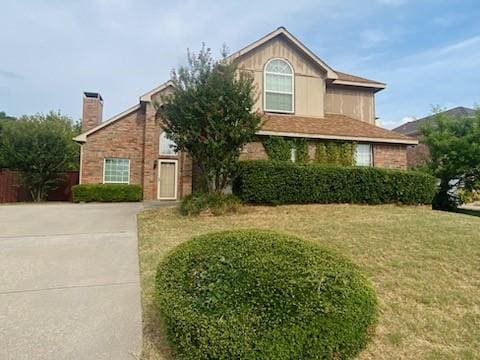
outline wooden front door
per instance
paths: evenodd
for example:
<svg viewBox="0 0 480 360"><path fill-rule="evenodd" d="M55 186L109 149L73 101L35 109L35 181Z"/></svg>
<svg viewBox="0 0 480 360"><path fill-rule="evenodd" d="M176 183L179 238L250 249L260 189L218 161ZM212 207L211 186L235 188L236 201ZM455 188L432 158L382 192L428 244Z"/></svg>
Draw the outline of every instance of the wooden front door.
<svg viewBox="0 0 480 360"><path fill-rule="evenodd" d="M177 200L177 174L178 160L159 160L158 172L158 200Z"/></svg>

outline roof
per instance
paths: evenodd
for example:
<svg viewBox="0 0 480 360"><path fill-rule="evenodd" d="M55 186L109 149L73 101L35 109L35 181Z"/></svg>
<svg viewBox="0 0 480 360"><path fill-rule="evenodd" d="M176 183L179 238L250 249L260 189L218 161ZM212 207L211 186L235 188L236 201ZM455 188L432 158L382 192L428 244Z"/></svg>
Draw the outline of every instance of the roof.
<svg viewBox="0 0 480 360"><path fill-rule="evenodd" d="M137 110L141 108L141 104L140 103L136 105L135 105L105 121L100 124L77 136L73 138L74 141L79 142L86 142L87 140L87 136L113 123L121 119Z"/></svg>
<svg viewBox="0 0 480 360"><path fill-rule="evenodd" d="M295 37L284 27L279 27L277 29L229 56L228 59L233 60L249 52L270 40L278 36L283 36L290 41L315 63L325 70L327 74L327 78L330 82L330 84L341 85L355 86L371 88L377 91L385 88L385 84L380 82L341 72L336 71L329 66ZM97 126L75 137L74 140L78 142L85 142L87 136L120 119L139 108L140 104L130 108L123 112L118 114ZM144 94L139 97L140 102L150 102L154 94L164 90L173 85L173 81L169 80ZM101 99L99 93L85 93L85 96L97 96Z"/></svg>
<svg viewBox="0 0 480 360"><path fill-rule="evenodd" d="M386 88L386 84L375 80L372 80L361 77L354 75L338 71L336 71L337 75L338 75L338 79L334 80L332 84L340 84L351 85L354 83L358 84L360 86L365 86L374 87L380 89Z"/></svg>
<svg viewBox="0 0 480 360"><path fill-rule="evenodd" d="M151 97L155 94L169 87L174 85L173 81L172 80L168 80L168 81L147 92L140 96L140 101L144 101L148 102L151 101Z"/></svg>
<svg viewBox="0 0 480 360"><path fill-rule="evenodd" d="M405 135L415 135L419 134L421 127L430 121L434 119L437 114L435 114L423 118L405 123L396 128L392 130ZM474 116L476 110L460 106L445 111L438 114L447 116L454 119L458 118Z"/></svg>
<svg viewBox="0 0 480 360"><path fill-rule="evenodd" d="M324 118L302 117L303 116L267 114L262 118L264 119L260 130L256 133L259 135L270 135L315 138L321 139L342 140L403 144L418 144L417 140L395 132L358 120L339 114L326 114Z"/></svg>

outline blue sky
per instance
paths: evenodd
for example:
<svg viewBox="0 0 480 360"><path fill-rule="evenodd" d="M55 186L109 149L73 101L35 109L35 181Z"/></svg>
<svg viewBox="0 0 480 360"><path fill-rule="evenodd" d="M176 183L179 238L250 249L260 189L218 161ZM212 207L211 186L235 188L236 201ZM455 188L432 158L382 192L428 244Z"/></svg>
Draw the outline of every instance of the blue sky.
<svg viewBox="0 0 480 360"><path fill-rule="evenodd" d="M386 82L388 88L377 95L377 114L382 125L390 129L410 117L420 117L429 114L434 104L446 108L461 105L471 107L480 102L480 5L479 0L390 0L256 1L254 5L244 1L77 0L19 0L4 2L0 5L2 22L0 34L0 110L15 115L58 110L77 119L81 116L82 91L99 91L104 99L104 120L136 103L139 95L168 79L171 69L183 63L187 48L198 49L203 41L213 49L219 49L225 42L233 52L280 26L284 26L333 68Z"/></svg>

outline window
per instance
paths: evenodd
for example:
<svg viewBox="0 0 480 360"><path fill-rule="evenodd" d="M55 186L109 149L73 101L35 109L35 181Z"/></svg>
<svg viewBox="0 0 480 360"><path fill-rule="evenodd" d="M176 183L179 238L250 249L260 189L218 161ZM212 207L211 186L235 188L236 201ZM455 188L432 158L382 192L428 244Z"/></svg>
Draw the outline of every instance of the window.
<svg viewBox="0 0 480 360"><path fill-rule="evenodd" d="M103 183L120 183L129 184L130 160L125 158L105 158L104 161L104 176Z"/></svg>
<svg viewBox="0 0 480 360"><path fill-rule="evenodd" d="M292 162L296 162L297 158L297 149L294 147L292 147L291 150L291 160Z"/></svg>
<svg viewBox="0 0 480 360"><path fill-rule="evenodd" d="M159 144L160 142L160 152L159 150L160 155L176 155L175 148L175 143L171 140L167 138L166 133L167 132L162 132L160 135Z"/></svg>
<svg viewBox="0 0 480 360"><path fill-rule="evenodd" d="M287 61L280 59L272 59L266 64L264 74L264 110L267 111L289 113L294 113L294 75L292 67Z"/></svg>
<svg viewBox="0 0 480 360"><path fill-rule="evenodd" d="M372 164L372 148L371 144L357 144L356 149L356 165L359 166L371 166Z"/></svg>

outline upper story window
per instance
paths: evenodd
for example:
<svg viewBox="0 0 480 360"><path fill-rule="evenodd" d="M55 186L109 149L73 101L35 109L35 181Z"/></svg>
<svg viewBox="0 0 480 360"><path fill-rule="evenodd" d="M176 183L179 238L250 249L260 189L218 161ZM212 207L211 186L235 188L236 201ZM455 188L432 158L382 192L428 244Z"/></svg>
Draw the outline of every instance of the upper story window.
<svg viewBox="0 0 480 360"><path fill-rule="evenodd" d="M266 64L264 72L264 110L272 112L290 113L294 113L294 74L292 66L286 61L282 59L272 59Z"/></svg>
<svg viewBox="0 0 480 360"><path fill-rule="evenodd" d="M171 140L167 138L166 133L167 132L163 132L160 134L159 145L160 143L159 150L159 154L162 155L168 155L173 156L171 155L176 155L175 148L175 143Z"/></svg>

